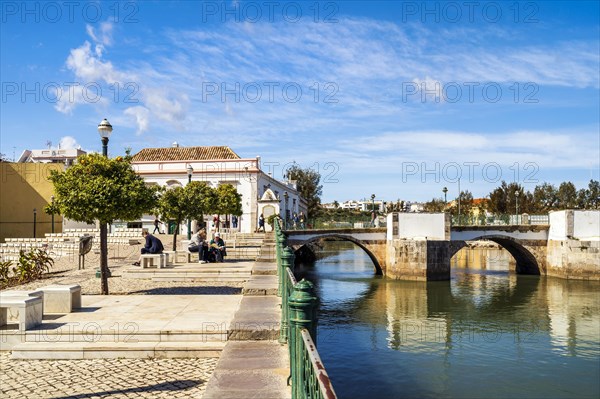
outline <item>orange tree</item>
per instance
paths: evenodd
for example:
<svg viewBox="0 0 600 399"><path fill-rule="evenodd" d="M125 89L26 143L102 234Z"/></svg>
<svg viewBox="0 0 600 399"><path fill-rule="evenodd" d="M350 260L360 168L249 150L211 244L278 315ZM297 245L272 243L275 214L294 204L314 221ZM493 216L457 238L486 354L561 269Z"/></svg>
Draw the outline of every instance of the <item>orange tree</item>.
<svg viewBox="0 0 600 399"><path fill-rule="evenodd" d="M180 224L187 219L203 220L203 214L214 213L216 200L215 191L205 182L193 181L182 187L176 187L164 189L158 201L158 205L155 213L162 215L163 220L173 220L178 227L174 229L173 238L173 245L172 249L176 251L177 236Z"/></svg>
<svg viewBox="0 0 600 399"><path fill-rule="evenodd" d="M78 158L76 164L70 167L65 172L52 171L50 178L54 186L56 211L65 217L77 221L91 223L98 219L100 226L100 262L102 294L108 295L107 232L107 225L115 220L139 220L144 213L148 213L156 206L157 192L155 188L146 186L142 177L136 174L131 165L131 157L118 157L111 159L98 154L88 154Z"/></svg>
<svg viewBox="0 0 600 399"><path fill-rule="evenodd" d="M226 215L226 222L228 219L229 215L241 216L243 212L242 207L241 194L239 194L236 188L231 184L221 184L215 189L216 197L216 202L215 206L217 215Z"/></svg>

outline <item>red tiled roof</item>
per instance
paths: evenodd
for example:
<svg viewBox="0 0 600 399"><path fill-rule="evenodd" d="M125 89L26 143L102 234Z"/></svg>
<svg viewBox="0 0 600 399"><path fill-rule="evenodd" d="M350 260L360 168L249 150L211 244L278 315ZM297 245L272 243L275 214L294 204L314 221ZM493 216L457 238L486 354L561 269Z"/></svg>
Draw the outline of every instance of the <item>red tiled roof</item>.
<svg viewBox="0 0 600 399"><path fill-rule="evenodd" d="M227 146L204 146L202 147L179 147L157 148L145 148L133 156L132 161L137 162L178 161L183 160L222 160L241 159L236 153Z"/></svg>

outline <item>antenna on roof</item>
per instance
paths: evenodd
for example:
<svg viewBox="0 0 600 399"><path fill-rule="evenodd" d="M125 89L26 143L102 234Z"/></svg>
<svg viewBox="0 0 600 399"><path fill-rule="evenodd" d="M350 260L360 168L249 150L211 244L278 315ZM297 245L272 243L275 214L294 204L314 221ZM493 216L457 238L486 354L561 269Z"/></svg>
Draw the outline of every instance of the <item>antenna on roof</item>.
<svg viewBox="0 0 600 399"><path fill-rule="evenodd" d="M47 148L50 149L52 145L52 142L49 140L47 140L46 143Z"/></svg>

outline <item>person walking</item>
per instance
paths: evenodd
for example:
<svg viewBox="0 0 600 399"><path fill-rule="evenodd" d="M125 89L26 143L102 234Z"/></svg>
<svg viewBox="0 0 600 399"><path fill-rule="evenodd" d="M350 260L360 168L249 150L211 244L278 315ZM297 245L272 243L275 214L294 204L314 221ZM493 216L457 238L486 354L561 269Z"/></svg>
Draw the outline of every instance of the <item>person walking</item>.
<svg viewBox="0 0 600 399"><path fill-rule="evenodd" d="M265 220L263 215L261 212L258 222L258 227L257 231L258 233L261 229L262 227L263 232L267 232L265 230Z"/></svg>
<svg viewBox="0 0 600 399"><path fill-rule="evenodd" d="M160 235L160 231L159 226L161 222L157 216L154 221L154 229L152 234L154 234L158 232Z"/></svg>

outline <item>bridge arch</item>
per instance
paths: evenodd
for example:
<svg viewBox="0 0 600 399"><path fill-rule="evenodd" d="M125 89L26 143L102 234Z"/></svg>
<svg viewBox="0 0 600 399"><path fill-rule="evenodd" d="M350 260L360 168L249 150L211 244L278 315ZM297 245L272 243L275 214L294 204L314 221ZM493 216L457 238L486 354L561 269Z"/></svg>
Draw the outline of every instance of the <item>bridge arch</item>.
<svg viewBox="0 0 600 399"><path fill-rule="evenodd" d="M381 275L383 274L383 270L381 265L377 257L369 247L369 244L362 241L351 236L342 234L330 233L332 234L324 234L316 236L294 246L295 251L299 250L303 247L309 244L313 243L322 239L334 238L338 240L344 241L348 241L353 243L362 249L369 257L374 264L375 272L376 274Z"/></svg>
<svg viewBox="0 0 600 399"><path fill-rule="evenodd" d="M476 241L485 240L492 241L500 245L512 255L516 262L516 272L519 274L540 275L540 266L534 254L519 240L511 237L500 235L484 235L467 240L469 241ZM450 259L461 249L467 245L467 241L452 241L450 253Z"/></svg>

